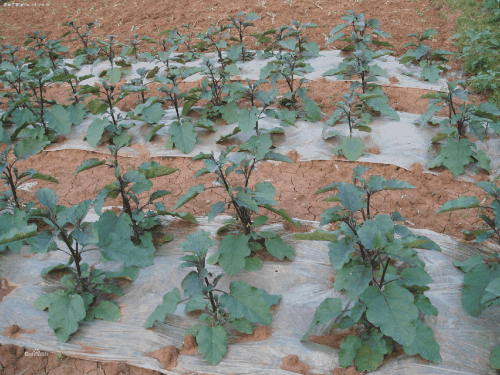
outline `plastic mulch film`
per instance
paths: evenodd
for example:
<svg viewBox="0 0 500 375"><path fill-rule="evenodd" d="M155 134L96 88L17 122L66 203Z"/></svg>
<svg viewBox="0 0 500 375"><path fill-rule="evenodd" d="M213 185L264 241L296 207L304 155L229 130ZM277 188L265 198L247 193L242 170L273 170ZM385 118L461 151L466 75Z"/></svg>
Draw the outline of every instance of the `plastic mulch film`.
<svg viewBox="0 0 500 375"><path fill-rule="evenodd" d="M425 170L429 162L439 155L439 146L433 145L430 139L440 131L438 127L425 126L421 129L415 123L420 115L398 112L401 121L395 121L385 116L374 117L370 126L373 132L367 133L354 130L353 136L360 137L366 149L379 147L379 155L367 154L357 160L365 162L391 164L408 169L415 162L420 163ZM199 141L188 155L177 149L166 150L165 145L170 124L176 119L175 110L169 108L161 121L167 126L159 130L155 141L147 142L143 139L150 131L152 126L139 121L129 121L137 124L127 132L133 136L131 143L145 145L152 156L192 157L201 152L213 151L217 154L227 147L227 142L241 142L248 138L240 133L232 137L223 145L217 143L222 136L231 134L237 123L223 126L216 126L217 133L197 128L197 136ZM327 140L322 139L323 123L298 120L294 126L284 128L284 134L273 135L277 147L275 152L286 153L294 149L302 157L298 160L330 160L333 154L333 150L341 144L343 136L349 135L347 125L338 125L330 129L338 131L340 135ZM384 56L376 62L387 74L387 78L377 77L380 85L389 84L389 77L396 77L399 83L393 86L441 91L446 88L446 80L442 78L433 83L420 80L420 67L402 65L394 56ZM84 139L90 124L96 116L90 115L79 125L74 127L71 134L65 135L66 139L49 150L71 149L94 150ZM322 51L318 57L306 60L315 71L304 76L311 80L319 79L323 73L338 66L344 57L341 51ZM483 150L491 160L491 179L500 174L500 138L492 134L486 142L476 141L477 150ZM272 59L255 59L248 62L237 62L240 72L236 79L258 79L262 68ZM100 81L99 74L110 67L109 62L101 62L95 67L83 66L81 70L72 72L80 76L91 74L95 76L82 82L82 84L93 84ZM124 77L127 81L138 77L136 70L141 67L152 69L155 63L138 62L132 64L129 74ZM259 127L271 129L280 125L278 120L265 117L259 121ZM465 174L457 178L473 182L474 168L470 166L465 168ZM123 148L120 154L133 156L139 152L129 148ZM195 81L205 78L199 73L188 78L187 81ZM184 64L188 66L201 66L202 59ZM109 153L105 147L98 147L95 151ZM215 54L208 53L204 57L215 58ZM326 77L327 80L336 80L336 77ZM160 73L165 69L160 65Z"/></svg>
<svg viewBox="0 0 500 375"><path fill-rule="evenodd" d="M272 294L282 294L282 300L274 311L271 336L267 340L239 342L236 331L229 331L230 341L226 355L217 366L209 366L200 355L180 355L173 371L163 370L159 361L144 355L169 345L181 347L186 330L198 322L196 316L184 314L184 304L179 305L175 315L168 316L164 324L156 323L154 329L146 330L143 325L166 293L176 287L180 289L181 281L190 269L178 270L181 254L179 243L190 233L200 230L210 231L214 238L216 231L227 217L218 217L209 225L205 218L199 218L200 225L177 229L174 241L161 246L155 254L155 264L141 271L139 277L124 290L125 294L115 300L124 314L119 322L96 321L81 324L78 332L72 335L67 343L60 343L48 325L48 312L34 310L33 303L40 296L56 289L57 285L50 285L39 276L42 268L68 260L63 252L29 255L26 248L19 254L8 253L1 256L0 276L19 286L5 297L0 305L0 331L15 323L24 329L36 329L32 334L25 333L17 339L0 336L1 344L7 343L99 361L120 361L169 374L196 372L211 374L290 374L280 367L284 355L297 354L301 361L313 367L312 373L325 374L338 366L338 351L329 347L300 340L309 326L318 305L327 297L346 297L334 291L331 279L334 273L328 258L328 243L320 241L292 241L292 233L285 233L281 224L273 224L261 229L279 233L287 244L291 245L295 253L294 262L279 262L265 261L262 269L252 273L242 271L236 277L225 276L217 287L228 291L230 281L243 280ZM415 234L427 236L441 246L442 252L420 250L419 255L426 264L426 270L434 281L426 294L439 311L439 315L424 320L434 331L435 337L441 348L442 363L438 365L423 361L419 357L403 355L389 362L374 373L392 375L411 374L496 374L489 366L489 355L498 342L500 308L490 307L478 318L468 316L461 306L462 272L453 266L453 260L463 260L472 255L489 253L486 247L458 243L451 237L424 230L412 230ZM84 254L84 261L98 268L117 268L117 263L100 264L98 251L90 251ZM311 333L316 335L327 334L326 327L318 327ZM318 228L318 222L302 221L307 225ZM88 219L97 220L95 213ZM215 251L215 247L210 249L209 255ZM209 268L220 270L216 265Z"/></svg>

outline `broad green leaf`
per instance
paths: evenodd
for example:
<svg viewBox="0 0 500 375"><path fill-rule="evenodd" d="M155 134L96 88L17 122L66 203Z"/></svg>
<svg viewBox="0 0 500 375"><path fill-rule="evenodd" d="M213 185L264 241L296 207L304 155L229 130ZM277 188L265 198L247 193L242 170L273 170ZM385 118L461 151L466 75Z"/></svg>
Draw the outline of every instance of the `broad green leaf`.
<svg viewBox="0 0 500 375"><path fill-rule="evenodd" d="M84 106L85 107L83 103L79 103L75 105L71 105L66 108L66 112L69 114L69 118L72 124L77 125L78 125L84 120L86 113Z"/></svg>
<svg viewBox="0 0 500 375"><path fill-rule="evenodd" d="M349 298L354 301L358 300L359 296L364 292L372 278L371 267L360 260L352 260L337 271L335 278L334 289L337 291L346 290Z"/></svg>
<svg viewBox="0 0 500 375"><path fill-rule="evenodd" d="M436 81L440 78L439 74L440 70L438 65L432 65L424 67L423 68L422 73L422 77L426 80L431 82L435 82Z"/></svg>
<svg viewBox="0 0 500 375"><path fill-rule="evenodd" d="M367 310L366 314L368 321L380 328L383 334L392 337L395 341L404 345L411 345L415 338L416 334L416 328L413 321L418 318L418 309L413 303L414 299L413 295L407 290L394 283L388 283L383 292L375 286L371 286L366 289L361 297L363 301L367 306Z"/></svg>
<svg viewBox="0 0 500 375"><path fill-rule="evenodd" d="M271 305L266 300L263 295L263 290L251 286L243 281L233 281L230 285L230 294L223 294L220 298L220 302L230 311L231 315L238 319L246 318L248 321L265 325L271 325L272 321L272 316L270 308Z"/></svg>
<svg viewBox="0 0 500 375"><path fill-rule="evenodd" d="M491 160L487 154L482 150L479 150L476 154L478 161L479 167L484 169L489 173L491 173L491 168L490 164Z"/></svg>
<svg viewBox="0 0 500 375"><path fill-rule="evenodd" d="M204 325L199 331L196 337L196 341L198 345L198 350L205 360L211 365L216 365L221 361L227 349L228 340L228 336L224 328L221 325L209 326Z"/></svg>
<svg viewBox="0 0 500 375"><path fill-rule="evenodd" d="M54 292L46 294L43 295L36 299L36 300L33 305L33 306L36 310L43 311L49 308L50 304L53 300L57 299L65 295L65 291L63 289L59 289Z"/></svg>
<svg viewBox="0 0 500 375"><path fill-rule="evenodd" d="M70 297L65 294L63 294L52 300L49 306L49 316L48 321L49 327L53 329L59 341L64 342L68 340L70 335L78 330L78 323L86 317L86 311L84 301L80 295L76 294Z"/></svg>
<svg viewBox="0 0 500 375"><path fill-rule="evenodd" d="M203 258L207 253L209 248L216 245L216 241L210 238L210 232L202 231L197 231L196 233L188 235L185 240L181 244L182 252L190 252L196 254L199 258Z"/></svg>
<svg viewBox="0 0 500 375"><path fill-rule="evenodd" d="M89 126L87 133L87 140L90 145L94 148L98 145L97 144L101 139L105 128L111 124L107 118L101 119L97 118L92 121L92 122Z"/></svg>
<svg viewBox="0 0 500 375"><path fill-rule="evenodd" d="M340 150L346 158L350 161L356 161L359 157L363 155L364 151L364 146L360 138L356 137L344 137L342 143L335 151Z"/></svg>
<svg viewBox="0 0 500 375"><path fill-rule="evenodd" d="M479 207L479 202L477 197L460 197L460 198L448 201L440 207L436 213L436 214L444 212L470 208Z"/></svg>
<svg viewBox="0 0 500 375"><path fill-rule="evenodd" d="M317 308L313 319L311 323L309 328L302 338L302 340L307 340L310 332L317 324L323 324L335 320L342 312L342 300L339 298L326 298Z"/></svg>
<svg viewBox="0 0 500 375"><path fill-rule="evenodd" d="M365 191L358 186L346 183L340 183L338 187L338 192L337 196L340 200L342 204L349 212L354 213L365 207L366 204L362 201L365 194Z"/></svg>
<svg viewBox="0 0 500 375"><path fill-rule="evenodd" d="M250 255L251 251L248 242L251 236L245 235L226 235L220 243L217 251L214 255L220 265L228 275L232 276L236 275L239 271L245 267L245 258Z"/></svg>
<svg viewBox="0 0 500 375"><path fill-rule="evenodd" d="M318 105L315 101L304 95L302 98L302 104L306 112L307 119L311 121L319 121L321 116L321 111Z"/></svg>
<svg viewBox="0 0 500 375"><path fill-rule="evenodd" d="M500 296L500 278L496 278L491 281L488 284L485 289L486 292L490 293L496 297ZM484 303L484 298L483 301Z"/></svg>
<svg viewBox="0 0 500 375"><path fill-rule="evenodd" d="M352 255L356 249L355 244L354 238L350 237L345 237L335 242L331 242L328 246L330 250L329 255L330 262L335 270L339 270L347 263L350 261Z"/></svg>
<svg viewBox="0 0 500 375"><path fill-rule="evenodd" d="M203 295L203 289L205 286L203 282L198 275L197 271L191 271L182 281L181 285L184 291L185 296L194 297L198 295Z"/></svg>
<svg viewBox="0 0 500 375"><path fill-rule="evenodd" d="M254 272L259 270L263 267L263 263L259 258L255 257L248 257L250 258L245 258L245 264L244 269L249 272Z"/></svg>
<svg viewBox="0 0 500 375"><path fill-rule="evenodd" d="M149 107L142 110L141 116L144 121L151 124L155 124L159 122L163 116L164 112L163 107L162 109L161 103L155 103Z"/></svg>
<svg viewBox="0 0 500 375"><path fill-rule="evenodd" d="M357 349L357 354L355 359L355 363L357 367L357 371L364 373L365 371L370 372L375 371L382 363L384 359L384 355L378 351L372 349L367 345L362 345Z"/></svg>
<svg viewBox="0 0 500 375"><path fill-rule="evenodd" d="M433 362L437 364L443 361L440 355L440 349L439 345L435 340L433 330L427 326L420 320L416 319L413 323L416 328L416 335L414 341L409 345L404 345L403 347L406 354L410 355L414 355L419 354L422 358Z"/></svg>
<svg viewBox="0 0 500 375"><path fill-rule="evenodd" d="M289 222L297 228L301 227L300 223L298 220L294 219L288 214L286 210L282 208L278 210L269 205L264 205L264 209L265 208L274 213L280 216L284 219Z"/></svg>
<svg viewBox="0 0 500 375"><path fill-rule="evenodd" d="M462 290L462 304L466 313L477 318L487 306L481 303L486 293L487 293L485 289L492 279L498 278L500 275L500 271L491 269L486 263L480 263L464 275L464 286Z"/></svg>
<svg viewBox="0 0 500 375"><path fill-rule="evenodd" d="M50 182L58 183L58 180L51 176L47 174L35 173L34 173L31 178Z"/></svg>
<svg viewBox="0 0 500 375"><path fill-rule="evenodd" d="M252 107L249 109L241 109L238 115L238 127L245 133L255 130L257 121L259 120L260 111L256 107Z"/></svg>
<svg viewBox="0 0 500 375"><path fill-rule="evenodd" d="M414 286L425 286L433 282L432 277L427 273L423 267L408 267L403 270L400 277L402 278L397 282L401 285L404 285L409 287Z"/></svg>
<svg viewBox="0 0 500 375"><path fill-rule="evenodd" d="M341 349L339 353L339 365L345 368L350 367L357 354L357 351L361 345L361 340L357 337L353 335L349 335L341 344L340 347Z"/></svg>
<svg viewBox="0 0 500 375"><path fill-rule="evenodd" d="M438 311L436 307L431 303L430 299L422 294L418 294L415 298L414 303L417 307L420 312L424 314L437 316L438 315Z"/></svg>
<svg viewBox="0 0 500 375"><path fill-rule="evenodd" d="M449 169L451 173L455 176L462 174L464 170L464 166L473 161L471 157L474 153L472 149L475 145L467 139L462 139L458 142L450 138L447 143L442 148L440 153L437 158L431 161L428 165L429 169L443 165Z"/></svg>
<svg viewBox="0 0 500 375"><path fill-rule="evenodd" d="M204 299L203 295L196 295L192 297L191 297L185 306L185 312L190 312L200 310L205 310L206 307L208 303L209 302Z"/></svg>
<svg viewBox="0 0 500 375"><path fill-rule="evenodd" d="M138 167L138 171L144 174L144 176L148 179L169 175L179 170L168 166L163 166L155 162L145 162Z"/></svg>
<svg viewBox="0 0 500 375"><path fill-rule="evenodd" d="M50 210L52 210L56 207L58 199L58 197L55 193L54 190L47 188L41 188L43 189L39 189L36 193L39 203L46 207Z"/></svg>
<svg viewBox="0 0 500 375"><path fill-rule="evenodd" d="M240 319L236 319L232 322L231 323L235 329L239 331L240 332L248 334L252 334L253 332L252 324L247 320L247 319L244 318Z"/></svg>
<svg viewBox="0 0 500 375"><path fill-rule="evenodd" d="M89 110L93 115L97 115L103 113L108 108L106 104L104 104L101 100L97 99L93 99L88 102L87 107Z"/></svg>
<svg viewBox="0 0 500 375"><path fill-rule="evenodd" d="M293 161L289 158L287 156L276 153L272 151L269 151L265 156L264 160L272 160L290 163L293 163Z"/></svg>
<svg viewBox="0 0 500 375"><path fill-rule="evenodd" d="M174 314L181 299L179 290L176 288L163 296L163 301L154 311L148 318L145 324L145 328L149 328L153 327L153 326L156 321L160 322L164 322L167 314Z"/></svg>
<svg viewBox="0 0 500 375"><path fill-rule="evenodd" d="M145 136L144 139L146 142L150 142L153 137L154 137L157 132L165 126L165 124L157 124L159 125L155 125L148 134L148 135Z"/></svg>
<svg viewBox="0 0 500 375"><path fill-rule="evenodd" d="M265 246L268 252L272 255L282 261L285 257L292 261L293 261L294 257L294 253L292 247L289 245L284 244L282 239L278 235L274 235L270 238L265 238Z"/></svg>
<svg viewBox="0 0 500 375"><path fill-rule="evenodd" d="M208 214L208 221L209 223L219 214L223 212L225 212L225 202L221 201L220 201L216 203L212 205L211 204L210 210Z"/></svg>
<svg viewBox="0 0 500 375"><path fill-rule="evenodd" d="M55 130L59 134L67 134L71 132L71 128L72 124L69 114L64 107L58 104L51 107L52 108L44 114L43 119L48 122L48 127Z"/></svg>
<svg viewBox="0 0 500 375"><path fill-rule="evenodd" d="M104 160L100 160L96 158L92 158L84 161L75 171L75 175L83 171L105 164L107 162Z"/></svg>
<svg viewBox="0 0 500 375"><path fill-rule="evenodd" d="M337 236L336 234L319 229L311 233L297 233L292 236L293 241L294 240L305 240L326 241L330 241L334 242L337 241Z"/></svg>
<svg viewBox="0 0 500 375"><path fill-rule="evenodd" d="M221 109L222 117L228 124L232 124L237 122L239 117L239 108L236 103L231 102L226 105Z"/></svg>
<svg viewBox="0 0 500 375"><path fill-rule="evenodd" d="M194 126L191 122L185 122L181 125L177 122L173 122L170 126L168 132L172 137L172 139L176 147L182 152L186 154L192 151L196 143L196 132Z"/></svg>
<svg viewBox="0 0 500 375"><path fill-rule="evenodd" d="M19 159L26 160L29 156L38 154L40 152L51 142L45 137L40 138L38 137L34 138L32 137L23 140L16 143L14 147L14 155Z"/></svg>
<svg viewBox="0 0 500 375"><path fill-rule="evenodd" d="M93 307L93 313L96 319L100 319L112 322L118 321L122 316L119 308L114 302L104 300L97 307Z"/></svg>
<svg viewBox="0 0 500 375"><path fill-rule="evenodd" d="M13 213L5 212L0 215L0 228L2 228L0 235L0 253L8 246L13 253L18 253L22 245L22 240L31 237L38 235L36 224L29 224L28 226L26 213L22 210L15 209ZM10 245L3 245L8 243Z"/></svg>
<svg viewBox="0 0 500 375"><path fill-rule="evenodd" d="M205 188L203 184L200 184L189 188L188 192L179 198L175 206L174 205L174 210L176 210L182 206L202 192L203 192Z"/></svg>
<svg viewBox="0 0 500 375"><path fill-rule="evenodd" d="M108 278L123 278L131 281L135 280L138 276L140 272L140 269L132 266L133 267L126 267L121 269L121 270L114 272L109 271L104 274Z"/></svg>

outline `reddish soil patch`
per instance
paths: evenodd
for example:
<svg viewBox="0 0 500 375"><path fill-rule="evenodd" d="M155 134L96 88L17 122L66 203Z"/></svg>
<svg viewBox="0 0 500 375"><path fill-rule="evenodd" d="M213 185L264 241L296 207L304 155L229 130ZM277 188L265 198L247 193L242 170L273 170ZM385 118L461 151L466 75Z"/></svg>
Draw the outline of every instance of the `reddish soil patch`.
<svg viewBox="0 0 500 375"><path fill-rule="evenodd" d="M362 164L372 168L365 175L378 174L387 179L393 178L409 182L417 188L401 191L385 191L372 196L373 214L388 214L396 210L408 219L404 224L411 228L423 228L465 239L462 230L478 229L482 222L477 216L477 209L439 214L435 214L439 207L449 200L464 196L476 196L481 200L486 197L484 191L471 183L453 180L451 173L446 170L439 176L423 172L422 166L416 163L409 170L391 165L365 163L354 163L338 160L328 161L299 161L293 164L284 163L278 164L263 162L250 179L250 186L254 186L258 181L270 180L276 188L276 200L294 217L302 219L319 221L321 213L330 205L321 200L329 194L314 195L318 189L334 181L351 182L352 168L358 164ZM57 151L40 153L16 164L21 171L32 167L39 172L52 175L59 180L59 185L40 180L32 191L20 191L20 196L23 201L36 201L35 193L38 188L47 187L54 189L59 197L59 204L74 205L86 199L95 199L98 191L105 185L112 182L114 177L107 167L98 167L74 176L74 171L85 159L95 157L103 159L107 156L93 152L74 150ZM119 157L119 162L126 171L129 167L136 168L143 162L154 160L161 164L179 168L178 172L154 179L152 190L165 189L173 193L158 200L166 205L171 210L180 196L186 193L189 187L202 183L209 187L214 178L208 174L194 180L194 173L203 166L202 160L192 163L189 158L150 158L147 152L134 158ZM195 215L206 215L213 203L226 199L223 189L212 189L204 192L181 208L183 212L190 212ZM172 224L176 231L192 224L180 221ZM119 199L105 201L106 205L115 206L122 205ZM270 223L280 221L277 216L270 214ZM238 184L238 175L230 180ZM287 224L284 224L287 231L293 228ZM139 196L143 200L147 199L145 193ZM6 290L5 283L0 292ZM484 179L481 174L477 179Z"/></svg>
<svg viewBox="0 0 500 375"><path fill-rule="evenodd" d="M8 282L9 281L5 278L0 278L0 303L3 299L3 298L13 291L17 286Z"/></svg>
<svg viewBox="0 0 500 375"><path fill-rule="evenodd" d="M174 346L168 346L161 349L151 353L145 355L157 359L162 365L164 369L171 370L177 365L177 358L179 355L179 349Z"/></svg>
<svg viewBox="0 0 500 375"><path fill-rule="evenodd" d="M112 362L106 363L73 358L64 356L61 360L58 356L58 354L28 349L9 344L0 345L0 375L16 375L20 374L27 375L130 375L162 375L157 371L144 369L126 364L121 362Z"/></svg>
<svg viewBox="0 0 500 375"><path fill-rule="evenodd" d="M309 375L312 374L308 371L313 368L312 367L300 361L299 357L296 355L288 355L282 358L283 363L280 367L285 370L288 371L296 373L305 375Z"/></svg>
<svg viewBox="0 0 500 375"><path fill-rule="evenodd" d="M237 342L252 341L262 341L268 339L272 334L272 328L268 326L259 326L254 329L254 331L252 334L238 333L238 335Z"/></svg>
<svg viewBox="0 0 500 375"><path fill-rule="evenodd" d="M22 329L17 325L13 324L5 329L3 333L4 336L11 338L15 338L15 339L19 338L21 334L25 333L29 334L33 334L36 330L37 329Z"/></svg>
<svg viewBox="0 0 500 375"><path fill-rule="evenodd" d="M181 356L182 355L194 355L198 354L196 339L194 335L186 335L183 341L183 347L180 351Z"/></svg>
<svg viewBox="0 0 500 375"><path fill-rule="evenodd" d="M327 346L337 349L340 349L340 345L349 335L353 335L358 336L359 334L359 328L353 327L348 330L344 332L338 332L330 331L327 335L319 336L315 336L313 335L309 336L308 341Z"/></svg>

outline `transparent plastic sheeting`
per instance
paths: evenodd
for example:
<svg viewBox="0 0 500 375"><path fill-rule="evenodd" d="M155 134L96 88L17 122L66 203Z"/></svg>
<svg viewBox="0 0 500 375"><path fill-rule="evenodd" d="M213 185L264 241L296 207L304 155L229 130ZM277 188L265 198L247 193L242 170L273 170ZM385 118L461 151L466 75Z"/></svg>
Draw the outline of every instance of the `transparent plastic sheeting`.
<svg viewBox="0 0 500 375"><path fill-rule="evenodd" d="M224 276L219 285L220 290L228 290L230 281L242 280L271 294L281 294L282 298L273 316L272 335L267 340L238 342L236 331L229 331L230 341L226 355L217 366L209 366L200 355L181 355L175 368L171 371L163 370L159 361L144 355L170 345L181 348L186 329L198 322L196 317L185 315L183 303L178 306L175 316L168 316L164 324L156 323L153 330L145 330L144 325L148 317L161 302L164 294L176 287L181 290L181 280L191 269L177 270L182 254L179 244L187 234L200 230L209 231L213 236L227 217L217 217L210 225L205 218L199 218L200 225L182 229L176 233L174 241L163 245L155 252L155 264L141 271L139 277L124 290L124 295L115 300L122 310L123 320L114 323L99 320L89 323L80 323L80 330L71 336L67 343L60 343L48 325L48 313L35 310L32 303L40 296L55 290L58 285L48 285L39 274L44 267L67 261L67 256L61 252L29 255L26 248L19 254L8 253L1 255L0 276L19 286L5 297L0 305L0 332L12 324L17 324L23 329L37 329L33 334L24 333L17 340L0 335L1 344L12 344L100 361L124 361L132 365L159 371L166 374L183 374L189 372L213 374L290 374L280 368L284 356L294 354L314 368L313 373L324 374L338 367L338 351L329 347L300 340L310 324L318 305L327 297L342 297L348 303L344 294L335 292L331 278L334 274L328 258L328 241L292 241L292 233L285 233L281 224L274 224L261 229L279 233L287 244L293 247L296 259L292 262L279 262L265 261L262 269L253 273L242 271L236 277ZM490 307L478 318L468 316L460 305L463 273L452 265L454 260L464 260L474 254L486 255L488 248L458 243L453 238L426 230L413 230L414 234L427 236L441 246L442 252L422 250L418 253L426 265L426 270L434 280L426 294L439 311L439 316L426 318L425 323L433 329L435 337L441 348L442 363L437 365L420 359L416 356L401 356L391 361L374 373L387 375L458 374L496 374L489 366L489 355L498 342L500 308ZM99 268L115 269L119 264L100 264L98 251L90 251L84 254L84 261ZM311 334L319 335L328 333L326 327L317 327ZM318 228L318 222L302 221L307 225ZM209 271L221 272L218 266L209 266ZM98 352L88 353L85 346L94 348ZM216 251L214 247L209 250L209 255ZM96 220L97 216L93 214L90 220Z"/></svg>
<svg viewBox="0 0 500 375"><path fill-rule="evenodd" d="M378 83L382 85L386 84L390 84L389 77L396 77L400 82L392 86L425 89L438 91L446 89L447 85L446 81L443 77L433 83L421 79L422 69L416 66L400 64L398 58L391 56L384 56L369 65L376 64L386 72L387 77L378 77ZM310 80L315 80L321 78L322 74L332 69L338 68L343 59L348 55L339 50L334 50L330 51L321 51L318 57L312 58L306 60L314 70L314 71L303 76ZM261 70L266 66L268 62L275 60L275 58L270 58L264 59L256 58L247 62L237 62L236 64L240 71L238 75L241 79L247 79L255 80L259 79ZM93 84L100 81L99 74L103 71L111 68L110 62L104 61L94 67L87 65L83 66L81 70L72 71L79 76L89 75L90 74L95 76L81 82L83 84ZM157 62L134 62L128 61L133 64L129 69L131 73L123 77L128 81L134 78L140 78L136 72L138 68L152 69L158 64L160 68L159 73L160 75L165 68ZM204 74L198 73L187 78L186 81L194 82L204 78ZM184 64L185 66L196 67L202 66L203 59L200 59ZM204 57L214 60L217 58L216 53L205 53ZM334 76L325 77L326 80L339 80ZM182 65L174 62L169 64L172 66ZM67 62L71 63L73 59L68 59ZM152 82L152 79L145 82Z"/></svg>
<svg viewBox="0 0 500 375"><path fill-rule="evenodd" d="M378 146L380 154L367 154L357 160L364 162L390 164L409 169L412 164L418 162L426 171L428 163L439 155L439 147L431 143L432 137L439 132L439 127L427 126L421 128L415 123L420 115L398 112L401 121L396 121L384 116L372 118L371 133L353 130L353 136L360 137L366 149ZM246 133L240 132L221 144L216 143L221 137L232 133L238 123L220 126L215 124L216 133L196 127L198 142L190 153L184 154L176 148L167 151L165 144L169 126L176 118L175 109L168 109L162 121L167 125L156 133L162 141L146 142L144 139L152 129L151 125L140 123L128 130L128 134L133 136L131 143L145 145L152 156L185 157L193 157L201 152L218 154L227 147L228 143L246 141L254 132ZM339 135L324 141L322 136L324 126L323 122L309 122L299 119L294 125L282 128L285 134L272 134L276 145L276 152L286 154L290 151L295 151L301 156L299 160L330 160L334 154L334 149L342 143L342 138L349 135L349 127L344 123L327 129L338 131ZM65 135L66 139L49 150L73 149L94 150L109 153L106 147L92 148L84 139L90 124L96 116L91 115L79 125L73 128L72 133ZM491 160L491 179L500 173L500 137L492 135L486 142L476 141L477 150L484 150ZM259 121L259 129L271 129L279 126L279 120L265 117ZM471 177L474 173L473 167L465 167L466 174L458 178L473 181ZM139 153L131 148L123 148L122 155L133 155Z"/></svg>

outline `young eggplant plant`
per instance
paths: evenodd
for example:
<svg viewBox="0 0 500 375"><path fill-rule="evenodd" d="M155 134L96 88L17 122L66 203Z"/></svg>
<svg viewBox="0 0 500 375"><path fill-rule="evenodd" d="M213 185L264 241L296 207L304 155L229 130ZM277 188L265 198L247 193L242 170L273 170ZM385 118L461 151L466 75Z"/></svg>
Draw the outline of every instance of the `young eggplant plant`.
<svg viewBox="0 0 500 375"><path fill-rule="evenodd" d="M321 214L321 224L340 223L337 230L328 233L328 237L338 238L329 243L329 259L336 272L334 287L337 292L344 290L350 303L344 310L342 298L327 298L318 306L310 327L302 339L307 339L312 329L318 324L333 322L332 329L344 330L356 326L360 331L360 336L350 335L340 344L339 363L341 367L350 367L354 362L359 372L374 371L382 364L385 355L392 353L397 345L401 345L407 355L419 354L422 358L437 363L441 362L440 347L436 342L432 330L419 318L419 314L437 315L438 311L424 294L433 280L424 269L425 265L414 248L440 251L439 246L425 236L416 236L406 227L393 222L403 219L398 212L388 215L372 215L371 200L373 195L385 190L415 188L405 181L389 180L374 174L367 180L361 177L370 168L359 165L353 169L353 183L335 182L318 190L317 194L337 190L337 194L323 199L329 202L340 202L340 206L331 207ZM294 239L318 239L316 233L295 235Z"/></svg>
<svg viewBox="0 0 500 375"><path fill-rule="evenodd" d="M498 306L500 302L500 253L489 254L489 259L483 261L482 255L475 255L462 262L455 260L454 265L462 269L465 273L462 292L462 305L466 313L474 317L479 317L488 306ZM472 231L464 231L464 234L475 236L477 244L490 240L500 245L500 189L494 181L490 182L481 181L475 184L486 192L491 201L490 205L484 205L480 203L477 197L461 197L447 202L439 208L436 214L458 210L477 208L484 214L478 215L484 222L486 228ZM500 344L492 352L490 358L490 366L494 369L500 369Z"/></svg>
<svg viewBox="0 0 500 375"><path fill-rule="evenodd" d="M142 263L133 265L144 267L152 264L152 256L155 250L152 241L152 235L151 230L161 224L158 215L168 215L182 218L196 225L196 220L193 215L168 211L163 203L155 202L155 210L143 211L156 200L171 193L165 190L158 190L150 194L146 202L140 202L139 195L150 190L153 185L151 179L172 174L178 170L155 162L145 162L140 165L137 170L130 170L122 174L122 168L118 162L118 152L123 145L108 146L113 158L107 161L94 158L86 160L76 169L75 174L103 165L114 170L115 178L114 182L103 187L98 193L94 202L95 211L100 217L97 225L100 236L99 244L102 249L106 249L106 258L113 259L115 253L120 251L120 246L128 246L129 251L133 250L148 255ZM118 216L112 211L102 212L103 205L108 198L118 198L122 199L123 213Z"/></svg>
<svg viewBox="0 0 500 375"><path fill-rule="evenodd" d="M185 241L181 243L182 251L189 254L183 257L179 269L190 267L196 267L183 280L181 284L186 298L181 300L180 290L176 288L164 295L163 301L154 311L146 321L145 328L152 328L155 322L164 322L168 314L174 314L178 304L188 301L185 305L185 312L204 311L198 319L205 324L192 326L186 331L186 335L191 334L195 336L199 351L207 362L211 365L216 365L221 361L226 352L229 338L224 326L230 325L240 332L250 334L254 333L252 323L267 325L272 325L272 316L270 307L279 303L282 295L270 295L263 289L253 287L243 281L234 281L230 283L229 292L216 288L224 273L216 275L206 269L206 258L209 248L217 243L209 237L209 232L200 231L187 236Z"/></svg>
<svg viewBox="0 0 500 375"><path fill-rule="evenodd" d="M414 42L410 42L404 45L405 48L414 46L414 49L409 49L400 59L400 63L405 64L411 63L418 64L422 69L422 76L426 81L435 82L440 78L440 71L445 73L449 70L443 65L450 60L446 56L454 54L452 52L440 49L433 51L430 47L423 43L424 41L432 39L439 33L435 30L430 28L422 33L411 33L406 36L416 38L416 45Z"/></svg>
<svg viewBox="0 0 500 375"><path fill-rule="evenodd" d="M69 208L65 206L57 204L58 196L50 189L44 188L38 190L36 194L41 207L34 210L32 217L41 219L47 224L49 229L43 231L31 241L31 252L46 253L50 251L61 251L69 255L68 263L54 265L43 269L41 275L45 276L51 272L64 270L68 272L62 277L61 281L63 288L39 297L34 304L35 309L42 311L48 309L49 313L48 323L60 341L65 342L69 339L70 335L78 330L79 324L83 320L92 321L96 318L115 322L121 317L121 313L117 305L109 300L111 295L119 296L123 293L116 283L116 278L125 277L133 281L140 271L135 267L128 267L116 272L111 272L94 268L83 262L82 254L94 249L99 240L98 233L93 223L83 221L93 201L87 200ZM125 250L117 254L116 259L127 261L129 257ZM62 240L62 246L57 243L56 239Z"/></svg>
<svg viewBox="0 0 500 375"><path fill-rule="evenodd" d="M348 94L342 94L343 100L335 103L336 108L329 120L326 120L323 131L323 138L326 139L339 135L339 132L332 130L328 130L328 127L335 126L340 123L346 123L349 127L349 137L344 137L341 145L334 150L335 155L341 153L350 161L356 161L364 152L364 145L359 137L353 137L353 130L356 130L370 133L372 129L368 126L371 121L371 114L365 111L365 107L364 103L369 99L376 97L381 97L370 94L360 94L352 91Z"/></svg>
<svg viewBox="0 0 500 375"><path fill-rule="evenodd" d="M490 172L490 159L483 150L476 151L478 147L465 136L470 135L483 141L488 132L500 134L500 122L498 118L500 111L493 103L482 103L477 106L468 102L469 93L466 87L466 82L462 80L448 82L448 92L435 92L421 96L421 99L429 99L428 109L417 121L421 128L431 121L432 117L439 111L448 108L448 117L439 122L440 132L432 138L432 142L436 144L446 139L437 158L429 163L428 168L434 168L443 165L455 176L462 174L465 166L474 161L478 162L480 168ZM463 105L455 103L457 98L463 101Z"/></svg>
<svg viewBox="0 0 500 375"><path fill-rule="evenodd" d="M288 245L284 244L280 236L269 231L254 232L256 228L266 223L270 219L264 215L254 216L262 208L280 216L299 228L301 223L290 217L286 210L273 208L278 203L274 199L277 192L270 182L259 182L253 188L249 188L249 180L252 173L256 168L256 163L265 160L292 162L289 158L271 151L272 142L267 132L257 136L251 136L248 142L240 145L240 151L248 151L244 153L230 153L237 146L229 146L220 155L218 159L212 154L199 153L192 161L203 160L205 167L196 172L195 177L210 173L216 174L216 181L212 187L206 187L202 184L190 188L186 194L180 197L174 209L178 209L205 190L220 188L226 191L229 201L220 201L212 205L208 214L209 223L219 214L233 206L235 213L232 217L219 232L231 232L224 235L216 253L207 260L211 264L219 264L227 274L233 276L244 268L249 271L259 270L263 265L261 259L252 256L261 251L266 250L273 256L282 261L285 257L292 260L294 256L292 248ZM228 176L232 172L243 177L243 183L239 186L233 186Z"/></svg>
<svg viewBox="0 0 500 375"><path fill-rule="evenodd" d="M229 37L229 39L240 44L238 46L241 50L241 55L240 57L242 61L247 61L251 59L253 54L249 52L245 49L244 37L252 36L252 34L245 34L245 30L250 27L255 27L253 21L261 19L255 12L247 13L242 11L237 14L237 17L231 16L227 19L232 22L228 27L237 31L238 37Z"/></svg>

